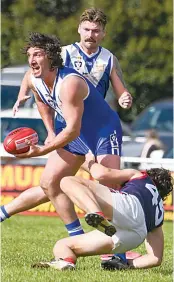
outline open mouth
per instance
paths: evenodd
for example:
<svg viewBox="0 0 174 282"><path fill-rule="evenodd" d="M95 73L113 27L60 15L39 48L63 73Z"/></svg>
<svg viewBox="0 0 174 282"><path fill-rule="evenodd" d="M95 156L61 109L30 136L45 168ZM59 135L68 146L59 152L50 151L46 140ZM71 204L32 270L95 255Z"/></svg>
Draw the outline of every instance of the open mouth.
<svg viewBox="0 0 174 282"><path fill-rule="evenodd" d="M38 66L31 66L33 70L39 70L40 67Z"/></svg>
<svg viewBox="0 0 174 282"><path fill-rule="evenodd" d="M34 75L38 73L40 69L41 68L37 65L33 66L32 64L31 69L32 67L32 72Z"/></svg>

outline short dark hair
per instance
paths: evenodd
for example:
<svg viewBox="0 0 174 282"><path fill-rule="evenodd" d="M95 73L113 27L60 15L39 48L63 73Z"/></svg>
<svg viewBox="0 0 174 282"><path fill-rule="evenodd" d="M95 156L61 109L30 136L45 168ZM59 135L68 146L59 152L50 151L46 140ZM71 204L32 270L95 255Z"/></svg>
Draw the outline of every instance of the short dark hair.
<svg viewBox="0 0 174 282"><path fill-rule="evenodd" d="M47 55L50 62L50 68L53 69L59 67L59 68L63 67L63 60L61 56L61 46L59 38L53 35L49 35L43 34L36 32L31 32L28 37L26 46L23 49L23 53L25 53L25 55L30 47L37 47L43 49Z"/></svg>
<svg viewBox="0 0 174 282"><path fill-rule="evenodd" d="M104 29L107 23L107 19L106 16L103 12L102 10L95 8L89 8L84 11L80 17L80 23L85 22L83 21L96 22L103 26Z"/></svg>
<svg viewBox="0 0 174 282"><path fill-rule="evenodd" d="M156 186L160 195L163 200L168 196L173 189L172 179L171 172L169 170L162 168L153 168L149 170L147 170L147 173L150 177Z"/></svg>

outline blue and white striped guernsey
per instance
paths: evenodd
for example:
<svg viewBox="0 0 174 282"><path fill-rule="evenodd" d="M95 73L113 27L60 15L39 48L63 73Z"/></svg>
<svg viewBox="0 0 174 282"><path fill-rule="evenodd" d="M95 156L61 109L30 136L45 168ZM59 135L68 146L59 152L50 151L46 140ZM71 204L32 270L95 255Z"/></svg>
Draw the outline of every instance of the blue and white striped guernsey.
<svg viewBox="0 0 174 282"><path fill-rule="evenodd" d="M95 154L97 149L102 145L104 141L109 139L109 146L113 148L108 150L106 145L106 153L111 153L117 150L121 146L122 138L122 134L120 122L119 118L117 113L113 111L90 81L89 81L75 70L67 67L62 68L58 69L53 89L51 94L49 90L44 82L41 78L36 78L32 75L32 82L36 90L43 102L50 106L57 112L59 123L60 125L60 116L61 118L61 126L62 128L66 127L66 122L63 115L61 108L62 104L60 98L60 91L61 85L63 80L69 76L78 76L82 78L86 81L89 90L87 96L84 100L84 110L82 120L81 128L81 132L79 137L82 142L86 146ZM82 153L85 154L86 153L82 149Z"/></svg>
<svg viewBox="0 0 174 282"><path fill-rule="evenodd" d="M62 47L62 57L64 61L65 66L69 67L74 69L90 80L91 82L102 95L105 98L107 90L108 90L109 86L110 75L112 70L113 64L113 54L108 50L100 46L98 48L96 52L90 55L86 54L81 47L79 43L76 42L76 43Z"/></svg>

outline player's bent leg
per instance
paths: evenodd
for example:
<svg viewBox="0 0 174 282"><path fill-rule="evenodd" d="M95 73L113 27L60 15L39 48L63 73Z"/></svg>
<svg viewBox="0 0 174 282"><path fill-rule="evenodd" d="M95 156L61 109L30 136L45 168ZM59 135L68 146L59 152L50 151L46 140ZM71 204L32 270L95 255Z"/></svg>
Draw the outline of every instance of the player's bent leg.
<svg viewBox="0 0 174 282"><path fill-rule="evenodd" d="M60 184L61 188L76 205L87 213L97 212L102 211L108 219L112 219L113 213L112 202L112 198L110 190L107 187L93 181L84 179L81 177L76 176L72 177L66 177L62 179Z"/></svg>
<svg viewBox="0 0 174 282"><path fill-rule="evenodd" d="M83 210L87 212L87 214L85 217L86 222L90 225L109 236L112 236L116 231L115 227L106 219L103 213L106 211L107 215L111 220L112 216L112 200L111 193L108 188L92 181L88 181L83 179L79 177L66 177L62 179L60 184L61 188L75 204Z"/></svg>
<svg viewBox="0 0 174 282"><path fill-rule="evenodd" d="M113 242L111 237L109 237L102 233L96 230L95 231L89 232L82 235L74 236L76 237L65 238L58 241L57 242L54 247L53 251L55 259L54 261L48 262L41 262L34 265L34 267L49 267L54 268L60 270L70 269L74 268L75 270L75 265L78 257L85 256L99 255L105 252L111 252L114 246Z"/></svg>
<svg viewBox="0 0 174 282"><path fill-rule="evenodd" d="M49 201L48 197L46 196L41 187L37 186L38 187L33 187L28 189L23 192L17 197L13 200L5 205L4 204L4 209L7 216L8 217L9 217L20 212L28 210L35 207L40 204L45 203ZM6 219L5 217L4 219Z"/></svg>
<svg viewBox="0 0 174 282"><path fill-rule="evenodd" d="M99 255L106 252L112 252L113 247L114 249L114 244L112 238L102 233L97 230L95 230L84 234L69 238L65 238L58 241L55 245L53 249L53 254L54 252L55 259L61 258L72 257L72 258L75 262L77 258L83 256L88 256Z"/></svg>
<svg viewBox="0 0 174 282"><path fill-rule="evenodd" d="M64 222L65 224L69 224L77 219L73 204L67 196L60 189L60 182L63 177L71 175L75 175L81 165L84 161L84 156L75 155L63 149L59 149L59 150L52 152L49 157L45 168L41 178L41 186L44 190L56 209L60 217Z"/></svg>
<svg viewBox="0 0 174 282"><path fill-rule="evenodd" d="M115 169L120 169L120 156L118 155L101 155L97 157L98 162L107 167ZM101 181L103 182L99 182L102 184L115 189L119 189L121 187L115 183L114 183L106 181ZM122 261L127 264L126 254L124 253L122 254L115 254L115 258Z"/></svg>

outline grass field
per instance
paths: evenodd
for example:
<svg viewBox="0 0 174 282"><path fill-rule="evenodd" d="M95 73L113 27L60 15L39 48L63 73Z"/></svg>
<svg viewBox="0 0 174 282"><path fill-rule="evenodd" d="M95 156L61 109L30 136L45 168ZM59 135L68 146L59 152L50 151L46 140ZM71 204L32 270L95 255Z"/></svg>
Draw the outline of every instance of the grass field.
<svg viewBox="0 0 174 282"><path fill-rule="evenodd" d="M1 275L2 282L77 282L116 282L123 281L134 282L151 281L158 282L162 281L167 282L172 281L172 277L173 263L172 259L173 247L173 237L172 222L165 222L164 226L165 240L165 247L164 260L161 266L153 269L143 270L109 271L100 270L100 258L97 256L93 257L79 258L76 271L70 271L60 272L53 269L32 269L30 264L43 260L48 260L53 257L52 252L52 248L56 241L61 238L68 236L62 223L58 218L54 217L25 216L17 215L2 223L1 232ZM144 252L144 244L136 250L142 253ZM83 219L82 221L85 231L89 230L89 229Z"/></svg>

